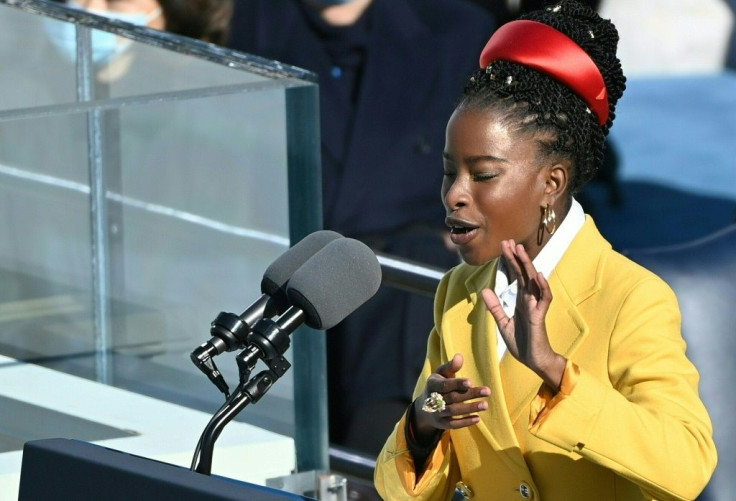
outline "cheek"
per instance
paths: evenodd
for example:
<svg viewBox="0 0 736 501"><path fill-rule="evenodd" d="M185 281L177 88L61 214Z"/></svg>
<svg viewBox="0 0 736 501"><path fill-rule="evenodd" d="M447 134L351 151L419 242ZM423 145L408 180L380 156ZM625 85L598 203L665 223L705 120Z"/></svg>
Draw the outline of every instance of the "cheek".
<svg viewBox="0 0 736 501"><path fill-rule="evenodd" d="M478 190L475 194L475 199L479 208L494 231L494 236L502 239L515 237L519 230L524 231L532 224L530 219L533 209L533 203L530 196L530 187L524 187L507 185L502 188L491 190Z"/></svg>
<svg viewBox="0 0 736 501"><path fill-rule="evenodd" d="M504 195L503 190L480 189L475 191L474 198L479 208L488 216L494 219L505 212L505 208L509 206L509 202Z"/></svg>

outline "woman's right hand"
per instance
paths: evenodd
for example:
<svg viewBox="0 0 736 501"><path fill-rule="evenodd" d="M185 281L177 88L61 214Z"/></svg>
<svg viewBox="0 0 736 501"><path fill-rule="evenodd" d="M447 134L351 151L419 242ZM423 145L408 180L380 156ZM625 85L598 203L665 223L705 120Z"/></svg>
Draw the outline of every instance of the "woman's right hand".
<svg viewBox="0 0 736 501"><path fill-rule="evenodd" d="M437 430L457 429L474 425L480 421L480 417L475 413L483 411L489 407L487 401L479 399L490 395L490 388L484 386L474 387L471 381L465 378L455 378L456 373L461 369L463 362L463 356L456 353L451 360L441 366L428 378L424 391L421 396L414 401L414 416L416 421L413 428L416 440L421 443L429 441L436 434ZM445 402L445 409L437 412L428 412L422 409L425 401L434 392L440 393Z"/></svg>

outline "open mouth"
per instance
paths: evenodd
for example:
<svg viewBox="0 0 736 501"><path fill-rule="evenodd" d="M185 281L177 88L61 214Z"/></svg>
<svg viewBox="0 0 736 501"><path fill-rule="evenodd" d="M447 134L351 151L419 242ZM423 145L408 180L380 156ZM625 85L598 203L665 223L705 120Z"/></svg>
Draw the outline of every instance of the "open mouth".
<svg viewBox="0 0 736 501"><path fill-rule="evenodd" d="M456 245L462 246L467 245L474 239L477 234L478 227L455 223L449 225L450 233L450 240Z"/></svg>
<svg viewBox="0 0 736 501"><path fill-rule="evenodd" d="M478 232L479 227L468 221L453 217L447 217L445 222L449 229L450 239L455 245L465 245L475 238Z"/></svg>

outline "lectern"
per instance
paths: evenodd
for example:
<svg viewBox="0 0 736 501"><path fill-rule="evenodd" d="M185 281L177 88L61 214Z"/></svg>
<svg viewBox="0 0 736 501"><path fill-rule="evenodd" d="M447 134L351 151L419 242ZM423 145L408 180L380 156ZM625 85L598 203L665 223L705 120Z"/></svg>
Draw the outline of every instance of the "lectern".
<svg viewBox="0 0 736 501"><path fill-rule="evenodd" d="M66 501L149 501L306 501L310 498L236 480L200 474L181 467L76 440L53 438L25 442L23 453L19 494L19 501L42 501L62 499Z"/></svg>

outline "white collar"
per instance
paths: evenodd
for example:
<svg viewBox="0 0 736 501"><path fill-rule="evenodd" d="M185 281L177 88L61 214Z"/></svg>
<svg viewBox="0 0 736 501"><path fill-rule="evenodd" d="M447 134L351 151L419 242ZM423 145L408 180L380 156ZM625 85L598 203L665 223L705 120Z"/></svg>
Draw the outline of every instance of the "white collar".
<svg viewBox="0 0 736 501"><path fill-rule="evenodd" d="M573 197L570 210L553 235L533 261L535 269L542 272L544 276L548 278L584 224L585 220L585 215L581 205ZM495 278L494 289L507 316L513 317L515 310L517 291L517 280L509 285L507 273L503 259L500 259ZM498 352L499 360L507 348L504 343L498 331Z"/></svg>
<svg viewBox="0 0 736 501"><path fill-rule="evenodd" d="M542 272L547 279L570 245L577 234L583 226L585 221L585 215L581 205L573 198L570 210L564 219L550 239L533 261L535 269ZM516 281L509 285L508 278L503 259L501 258L497 271L494 289L497 294L505 290L510 287L516 288Z"/></svg>

